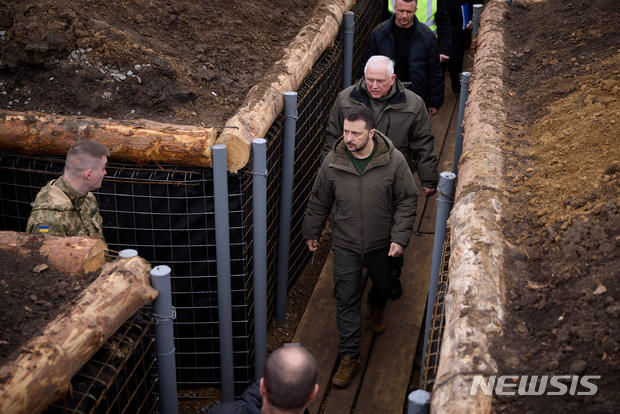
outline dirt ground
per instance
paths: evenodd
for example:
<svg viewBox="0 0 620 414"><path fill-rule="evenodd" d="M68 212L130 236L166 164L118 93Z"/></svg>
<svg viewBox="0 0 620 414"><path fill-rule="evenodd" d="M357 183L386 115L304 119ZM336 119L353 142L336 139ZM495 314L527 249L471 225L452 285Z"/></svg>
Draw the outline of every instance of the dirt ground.
<svg viewBox="0 0 620 414"><path fill-rule="evenodd" d="M509 202L505 208L505 236L512 245L506 265L508 310L505 334L495 345L494 356L499 362L501 374L530 375L600 375L600 379L591 380L599 389L595 395L536 396L495 398L495 409L499 412L582 412L611 413L620 411L620 282L618 278L620 266L620 100L620 3L613 0L584 1L578 0L516 0L508 15L506 94L508 109L505 150L509 154L506 169ZM578 384L576 392L589 391ZM572 379L563 381L570 388Z"/></svg>
<svg viewBox="0 0 620 414"><path fill-rule="evenodd" d="M47 268L45 259L36 254L25 256L8 252L0 248L0 261L3 271L0 277L0 366L7 362L8 358L59 314L69 308L72 300L98 275L94 272L80 277L70 277L63 273ZM28 246L36 252L38 248L37 241Z"/></svg>
<svg viewBox="0 0 620 414"><path fill-rule="evenodd" d="M66 115L82 115L123 120L143 118L163 122L209 126L222 125L242 102L249 90L282 55L282 51L311 16L317 0L224 1L217 0L6 0L0 3L0 108L21 111L31 110Z"/></svg>

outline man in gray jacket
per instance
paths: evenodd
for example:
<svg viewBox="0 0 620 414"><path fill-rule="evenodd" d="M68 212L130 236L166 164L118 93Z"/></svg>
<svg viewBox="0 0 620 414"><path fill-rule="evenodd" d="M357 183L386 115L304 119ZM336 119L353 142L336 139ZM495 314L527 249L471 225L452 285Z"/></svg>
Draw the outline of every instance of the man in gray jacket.
<svg viewBox="0 0 620 414"><path fill-rule="evenodd" d="M373 111L376 122L376 129L386 135L417 171L420 178L423 192L428 197L435 194L438 178L437 158L434 147L434 139L429 116L423 101L419 96L404 87L394 73L394 62L386 56L377 55L369 58L364 70L364 78L339 93L331 110L327 128L323 154L328 153L332 148L336 139L342 135L342 129L344 112L349 108L361 105L368 107ZM390 297L397 300L402 294L400 279L404 259L400 257L392 261L392 286Z"/></svg>
<svg viewBox="0 0 620 414"><path fill-rule="evenodd" d="M409 241L415 216L417 191L412 174L402 153L397 150L386 136L375 130L374 118L371 109L361 106L351 108L344 113L343 136L335 144L333 150L325 157L313 186L303 223L303 234L309 250L314 251L318 248L318 241L327 217L331 214L332 229L331 233L334 256L334 293L337 300L337 323L339 335L340 364L332 379L334 385L344 387L349 385L359 365L359 354L361 323L362 267L367 267L372 281L372 286L368 298L372 330L379 334L386 329L383 317L391 282L389 273L391 257L401 257Z"/></svg>

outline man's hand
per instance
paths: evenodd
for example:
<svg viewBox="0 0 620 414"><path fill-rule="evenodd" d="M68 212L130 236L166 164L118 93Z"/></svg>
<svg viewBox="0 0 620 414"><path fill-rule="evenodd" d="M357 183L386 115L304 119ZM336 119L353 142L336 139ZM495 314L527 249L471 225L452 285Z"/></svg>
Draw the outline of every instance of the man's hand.
<svg viewBox="0 0 620 414"><path fill-rule="evenodd" d="M466 30L467 29L471 30L473 27L473 21L471 20L469 20L466 26Z"/></svg>
<svg viewBox="0 0 620 414"><path fill-rule="evenodd" d="M318 240L306 240L307 248L308 246L309 251L316 251L318 248L318 244L319 246Z"/></svg>
<svg viewBox="0 0 620 414"><path fill-rule="evenodd" d="M436 192L436 188L431 188L422 186L422 189L426 197L429 197L435 194Z"/></svg>
<svg viewBox="0 0 620 414"><path fill-rule="evenodd" d="M393 242L390 245L388 256L393 257L401 257L404 253L404 247L397 243Z"/></svg>
<svg viewBox="0 0 620 414"><path fill-rule="evenodd" d="M438 112L438 108L433 107L429 107L428 110L429 116L431 117L437 114Z"/></svg>
<svg viewBox="0 0 620 414"><path fill-rule="evenodd" d="M443 54L439 54L440 62L441 63L448 62L450 58L448 55Z"/></svg>

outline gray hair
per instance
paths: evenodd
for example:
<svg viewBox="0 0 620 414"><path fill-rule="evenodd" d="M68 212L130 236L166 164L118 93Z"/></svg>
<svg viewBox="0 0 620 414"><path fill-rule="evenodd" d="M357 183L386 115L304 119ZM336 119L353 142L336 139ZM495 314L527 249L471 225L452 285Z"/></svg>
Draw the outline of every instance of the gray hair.
<svg viewBox="0 0 620 414"><path fill-rule="evenodd" d="M368 67L377 64L382 64L386 65L387 74L390 78L394 73L394 61L387 56L379 55L374 55L369 58L364 68L364 74L366 74Z"/></svg>

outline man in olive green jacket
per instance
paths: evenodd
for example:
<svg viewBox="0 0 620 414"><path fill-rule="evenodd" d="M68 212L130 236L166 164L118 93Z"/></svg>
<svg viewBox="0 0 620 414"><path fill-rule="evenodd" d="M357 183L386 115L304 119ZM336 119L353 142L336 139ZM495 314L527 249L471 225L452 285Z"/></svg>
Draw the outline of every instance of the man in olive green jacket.
<svg viewBox="0 0 620 414"><path fill-rule="evenodd" d="M102 230L102 218L99 212L96 197L90 192L100 188L106 172L105 168L110 151L103 145L91 140L80 140L74 143L67 154L64 173L62 177L50 181L40 190L32 204L32 211L28 220L26 232L36 234L63 236L85 236L105 240Z"/></svg>
<svg viewBox="0 0 620 414"><path fill-rule="evenodd" d="M332 229L331 233L334 256L334 293L337 300L337 320L340 342L339 348L341 359L340 365L332 379L334 385L344 387L350 383L358 366L361 324L362 267L367 267L372 281L372 288L367 296L371 317L371 327L377 334L386 329L383 314L391 284L389 272L390 258L402 256L410 238L416 210L417 191L412 174L403 155L396 150L389 139L374 129L374 118L370 109L361 106L345 112L343 124L343 137L337 141L332 152L325 157L313 186L307 207L302 229L309 250L313 251L318 248L318 241L327 217L331 214Z"/></svg>

